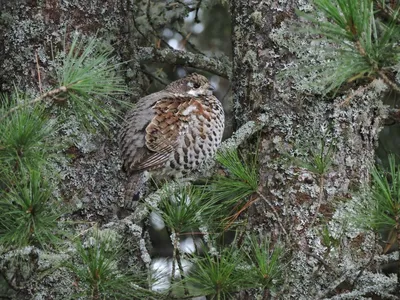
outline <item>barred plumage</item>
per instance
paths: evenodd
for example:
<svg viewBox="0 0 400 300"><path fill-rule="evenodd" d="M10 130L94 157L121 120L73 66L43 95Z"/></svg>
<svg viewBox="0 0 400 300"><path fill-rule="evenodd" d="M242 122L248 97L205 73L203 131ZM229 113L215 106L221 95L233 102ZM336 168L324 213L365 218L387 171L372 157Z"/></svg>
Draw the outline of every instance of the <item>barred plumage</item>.
<svg viewBox="0 0 400 300"><path fill-rule="evenodd" d="M135 108L127 114L120 133L120 146L123 163L123 169L127 172L128 176L146 170L157 176L183 176L198 168L205 160L214 155L221 142L224 128L224 113L221 103L212 93L208 79L201 75L195 73L173 82L163 90L149 95L139 100Z"/></svg>

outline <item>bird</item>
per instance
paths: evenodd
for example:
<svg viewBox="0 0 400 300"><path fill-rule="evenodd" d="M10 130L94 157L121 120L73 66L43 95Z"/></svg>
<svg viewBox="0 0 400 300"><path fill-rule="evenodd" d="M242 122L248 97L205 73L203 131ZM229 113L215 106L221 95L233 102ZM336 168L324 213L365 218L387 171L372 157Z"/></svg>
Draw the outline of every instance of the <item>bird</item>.
<svg viewBox="0 0 400 300"><path fill-rule="evenodd" d="M137 180L129 180L129 178L146 171L156 178L182 178L199 169L203 162L214 156L221 143L224 130L224 123L225 119L224 112L221 102L213 94L213 87L205 76L195 73L168 84L163 90L151 94L139 99L134 109L127 113L122 124L119 136L119 144L122 162L122 168L128 176L128 184L126 188L126 202L133 194Z"/></svg>

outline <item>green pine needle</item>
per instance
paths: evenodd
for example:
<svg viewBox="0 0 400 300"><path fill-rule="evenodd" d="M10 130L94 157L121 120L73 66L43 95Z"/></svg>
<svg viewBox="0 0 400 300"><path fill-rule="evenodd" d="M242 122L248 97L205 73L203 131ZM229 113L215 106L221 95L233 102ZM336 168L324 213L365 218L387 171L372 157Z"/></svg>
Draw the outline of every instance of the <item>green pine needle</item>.
<svg viewBox="0 0 400 300"><path fill-rule="evenodd" d="M111 102L117 102L124 105L124 102L116 99L122 95L128 93L123 77L118 75L116 69L119 65L115 63L115 57L112 56L112 50L105 48L98 42L96 38L90 38L86 43L76 35L73 39L68 52L62 62L62 67L56 70L59 87L66 87L66 92L56 96L60 102L67 101L77 117L86 126L90 128L94 121L107 130L108 123L114 116L116 112L112 107Z"/></svg>
<svg viewBox="0 0 400 300"><path fill-rule="evenodd" d="M173 190L167 189L164 194L158 207L150 207L151 210L160 215L168 229L172 232L179 234L196 231L200 228L206 226L210 231L221 226L220 220L226 218L229 214L229 210L225 204L218 201L210 195L210 193L206 191L207 187L201 186L193 186L191 185L178 188Z"/></svg>
<svg viewBox="0 0 400 300"><path fill-rule="evenodd" d="M324 38L326 43L318 43L317 47L321 47L321 53L325 53L325 60L311 67L305 67L309 62L309 57L304 58L302 70L305 74L312 72L319 73L318 79L314 80L315 85L322 85L326 88L325 93L335 90L347 82L362 78L375 78L380 77L387 81L387 77L383 75L382 70L392 68L397 65L400 57L400 49L397 43L400 37L400 28L395 21L400 10L393 12L393 20L387 24L382 23L375 15L373 0L315 0L316 12L312 14L308 14L298 11L299 15L311 22L311 26L301 27L299 31L308 32ZM325 17L321 19L320 13Z"/></svg>
<svg viewBox="0 0 400 300"><path fill-rule="evenodd" d="M241 290L251 288L274 289L278 287L282 279L283 265L281 261L283 258L283 252L282 248L276 245L272 248L271 242L267 239L259 241L254 236L250 235L245 240L244 246L238 248L233 245L224 249L217 253L213 254L206 250L203 257L195 255L192 259L194 265L185 278L184 283L188 285L195 295L212 295L214 299L231 299L232 294Z"/></svg>
<svg viewBox="0 0 400 300"><path fill-rule="evenodd" d="M194 230L203 225L204 225L207 212L213 211L211 202L204 199L204 195L200 190L190 186L185 186L173 191L167 190L158 207L155 211L160 214L167 227L177 233L188 232Z"/></svg>
<svg viewBox="0 0 400 300"><path fill-rule="evenodd" d="M389 170L387 171L381 168L373 167L371 172L372 178L372 185L371 190L367 197L366 201L360 205L359 213L358 217L359 221L367 227L378 231L387 229L391 230L396 228L400 225L398 221L400 217L400 168L396 163L394 155L389 155Z"/></svg>
<svg viewBox="0 0 400 300"><path fill-rule="evenodd" d="M9 171L10 176L17 171L33 169L40 169L43 165L47 165L47 160L50 153L54 146L50 144L49 137L54 129L54 124L44 117L44 110L43 106L36 105L32 107L25 106L11 114L0 122L0 169ZM2 104L0 108L0 116L9 110L10 105L15 105L16 102L26 103L27 99L16 92L11 100L7 97L3 96L0 100ZM9 177L6 173L0 175L3 179Z"/></svg>
<svg viewBox="0 0 400 300"><path fill-rule="evenodd" d="M276 244L273 249L271 243L267 238L260 241L254 236L249 236L248 241L250 245L250 251L246 252L245 253L252 268L248 271L247 284L250 287L260 287L264 289L272 289L281 281L282 277L283 265L281 262L283 255L283 249Z"/></svg>
<svg viewBox="0 0 400 300"><path fill-rule="evenodd" d="M206 251L204 258L195 256L192 260L195 265L184 280L186 285L192 286L195 295L214 295L213 299L231 299L231 294L240 290L243 286L243 282L245 278L245 274L238 267L244 260L242 253L233 247L222 250L219 254L213 256Z"/></svg>
<svg viewBox="0 0 400 300"><path fill-rule="evenodd" d="M155 299L154 295L151 291L139 286L146 284L147 275L123 271L119 265L122 254L120 244L115 235L105 231L103 232L98 231L88 238L87 243L84 244L79 240L76 245L79 260L73 263L68 261L63 265L74 272L78 278L80 292L76 296L84 296L88 299Z"/></svg>
<svg viewBox="0 0 400 300"><path fill-rule="evenodd" d="M328 141L326 137L322 137L317 145L310 144L305 152L305 157L301 159L296 159L296 163L300 166L318 175L323 176L328 172L331 167L333 161L332 160L334 155L335 149L335 145L333 141Z"/></svg>
<svg viewBox="0 0 400 300"><path fill-rule="evenodd" d="M42 247L46 247L59 242L58 220L61 214L57 204L52 201L52 188L38 171L30 171L29 177L27 178L25 183L16 183L16 187L10 187L8 191L4 191L0 196L0 244L6 247L20 247L34 244L38 244Z"/></svg>
<svg viewBox="0 0 400 300"><path fill-rule="evenodd" d="M258 190L258 176L257 159L256 155L247 163L241 160L236 150L226 150L226 151L218 153L216 158L219 163L228 170L229 176L219 176L212 180L208 186L209 191L212 197L217 201L222 201L223 199L225 205L229 203L235 204L239 201L246 198Z"/></svg>

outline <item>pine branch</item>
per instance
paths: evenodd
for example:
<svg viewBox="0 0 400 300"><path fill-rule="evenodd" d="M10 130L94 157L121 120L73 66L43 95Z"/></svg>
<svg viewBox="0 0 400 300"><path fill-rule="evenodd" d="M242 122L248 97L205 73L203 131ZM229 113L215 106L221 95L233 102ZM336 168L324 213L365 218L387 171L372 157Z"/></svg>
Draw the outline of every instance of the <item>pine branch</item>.
<svg viewBox="0 0 400 300"><path fill-rule="evenodd" d="M379 70L378 73L381 78L382 78L383 82L389 86L391 88L397 92L400 93L400 86L398 85L387 77L387 75L381 70Z"/></svg>
<svg viewBox="0 0 400 300"><path fill-rule="evenodd" d="M306 74L318 72L316 79L311 85L317 90L325 94L331 91L336 91L348 82L358 79L365 79L371 81L380 78L392 89L399 92L400 86L390 79L384 71L391 69L398 64L399 54L397 44L400 34L398 25L393 19L383 23L379 16L379 10L374 10L373 0L315 0L316 12L308 14L299 11L298 14L312 23L305 26L298 26L297 31L316 35L315 40L323 38L324 43L316 43L321 49L319 62L311 66L308 65L309 57L304 57L298 69L285 72L289 74L298 71ZM392 13L394 18L399 15L399 8ZM321 13L325 18L321 20Z"/></svg>
<svg viewBox="0 0 400 300"><path fill-rule="evenodd" d="M7 113L0 117L0 122L2 121L8 116L12 113L20 109L28 106L33 105L47 98L53 97L57 95L58 94L67 92L67 87L65 86L61 86L61 87L51 90L32 100L22 104L16 106L10 109Z"/></svg>

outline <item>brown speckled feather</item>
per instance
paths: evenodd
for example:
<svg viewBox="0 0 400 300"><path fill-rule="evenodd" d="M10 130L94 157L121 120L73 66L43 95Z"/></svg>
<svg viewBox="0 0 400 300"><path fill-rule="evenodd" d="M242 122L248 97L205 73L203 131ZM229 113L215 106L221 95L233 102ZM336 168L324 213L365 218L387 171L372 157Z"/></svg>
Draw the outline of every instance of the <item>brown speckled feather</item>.
<svg viewBox="0 0 400 300"><path fill-rule="evenodd" d="M181 113L183 108L190 102L191 98L183 97L177 97L173 99L167 98L157 101L153 108L156 113L145 130L145 145L150 151L148 156L143 158L136 166L132 166L131 170L139 171L139 170L156 168L163 165L168 159L178 145L178 136L185 133L184 124L187 120L187 116L183 116Z"/></svg>
<svg viewBox="0 0 400 300"><path fill-rule="evenodd" d="M124 123L121 128L119 139L120 149L123 160L123 168L128 174L133 172L136 168L131 168L135 166L147 156L149 155L149 150L146 146L145 135L145 129L156 115L156 111L152 108L157 101L166 97L171 97L170 93L164 91L160 91L140 99L135 108L126 115Z"/></svg>

